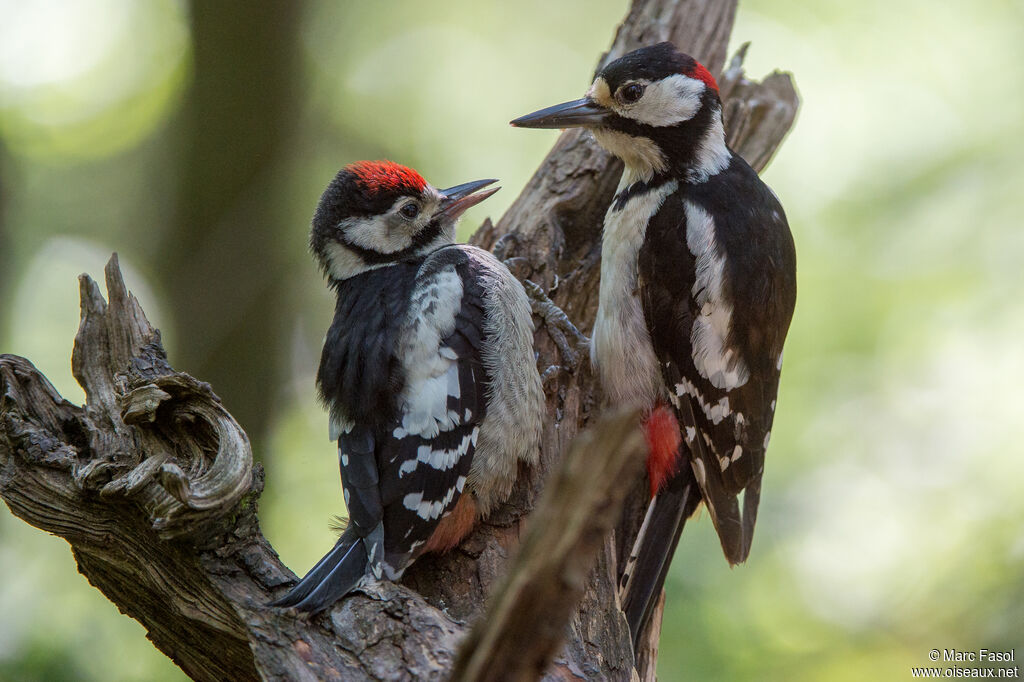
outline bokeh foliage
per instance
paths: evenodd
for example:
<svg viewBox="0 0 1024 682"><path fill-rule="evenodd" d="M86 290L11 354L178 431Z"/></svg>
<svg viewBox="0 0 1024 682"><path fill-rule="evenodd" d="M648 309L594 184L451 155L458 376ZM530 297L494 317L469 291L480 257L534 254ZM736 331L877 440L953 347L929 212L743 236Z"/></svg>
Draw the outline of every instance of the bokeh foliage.
<svg viewBox="0 0 1024 682"><path fill-rule="evenodd" d="M804 101L797 126L765 174L787 208L799 253L799 300L789 343L755 547L748 566L728 570L706 518L688 527L670 576L659 672L664 680L825 680L906 679L932 648L1020 648L1024 641L1024 460L1019 443L1024 352L1022 189L1024 185L1024 7L1018 2L818 2L747 0L741 5L733 44L752 39L747 71L757 77L776 67L794 71ZM288 563L302 573L332 541L327 518L341 511L333 447L326 441L326 419L313 397L313 372L333 304L304 248L308 221L320 191L340 165L359 158L389 158L414 166L438 186L497 175L506 189L466 216L462 236L509 204L555 138L553 133L510 130L505 122L516 115L581 94L625 7L623 0L506 3L324 2L298 8L279 59L254 60L278 86L250 97L287 98L267 124L252 127L245 110L232 110L240 125L199 137L187 119L202 64L222 64L216 48L243 29L222 17L193 32L192 8L176 0L72 0L25 3L4 0L0 10L0 350L29 356L73 402L83 399L69 372L70 345L77 325L77 273L97 273L114 249L152 320L162 328L172 362L213 382L253 435L268 473L261 511L265 532ZM144 639L144 632L77 576L66 544L24 525L0 507L0 679L181 679L182 674ZM210 172L202 148L240 130L274 143L218 150L217 172L201 179L207 213L190 213L189 173ZM218 116L216 80L203 91Z"/></svg>

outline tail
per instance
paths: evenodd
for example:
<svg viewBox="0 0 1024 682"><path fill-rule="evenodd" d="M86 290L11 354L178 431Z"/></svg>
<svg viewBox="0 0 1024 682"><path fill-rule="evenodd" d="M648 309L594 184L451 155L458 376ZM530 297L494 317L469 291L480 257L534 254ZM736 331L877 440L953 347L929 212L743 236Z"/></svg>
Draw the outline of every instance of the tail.
<svg viewBox="0 0 1024 682"><path fill-rule="evenodd" d="M365 573L368 561L365 545L355 532L354 527L350 526L339 539L336 544L287 594L268 605L278 607L293 607L300 611L316 614L328 607L353 589Z"/></svg>
<svg viewBox="0 0 1024 682"><path fill-rule="evenodd" d="M700 490L695 495L704 500L727 560L731 566L744 562L749 554L756 520L760 494L760 471L745 487L743 493L743 509L741 514L738 492L726 490L722 477L707 472L717 472L720 465L718 457L709 451L704 438L699 435L689 443L692 455L691 467ZM682 400L680 411L683 422L686 426L697 426L692 400Z"/></svg>
<svg viewBox="0 0 1024 682"><path fill-rule="evenodd" d="M640 636L650 619L662 591L668 570L686 521L694 513L702 497L688 466L683 471L671 479L651 502L646 516L633 547L623 576L622 603L633 639L634 651L639 651Z"/></svg>

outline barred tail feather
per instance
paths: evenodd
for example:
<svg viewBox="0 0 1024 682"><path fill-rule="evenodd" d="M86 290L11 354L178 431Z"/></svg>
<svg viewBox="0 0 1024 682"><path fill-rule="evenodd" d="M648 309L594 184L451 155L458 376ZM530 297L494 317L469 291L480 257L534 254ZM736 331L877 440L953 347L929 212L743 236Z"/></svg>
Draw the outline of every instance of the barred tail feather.
<svg viewBox="0 0 1024 682"><path fill-rule="evenodd" d="M336 544L287 594L268 605L278 607L293 607L300 611L316 614L325 609L353 589L365 573L368 561L365 545L356 534L354 528L350 526L339 539Z"/></svg>

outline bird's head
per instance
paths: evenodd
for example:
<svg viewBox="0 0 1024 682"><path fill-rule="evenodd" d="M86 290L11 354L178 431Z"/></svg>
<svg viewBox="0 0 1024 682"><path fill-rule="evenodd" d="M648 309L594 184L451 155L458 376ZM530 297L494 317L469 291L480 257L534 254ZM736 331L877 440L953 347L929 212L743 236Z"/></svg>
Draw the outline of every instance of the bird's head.
<svg viewBox="0 0 1024 682"><path fill-rule="evenodd" d="M530 128L554 128L585 127L591 130L599 144L624 161L631 176L645 181L656 174L672 170L691 176L707 175L718 171L728 163L729 154L725 146L721 115L721 105L716 81L706 68L690 56L679 52L669 41L636 50L610 63L601 70L583 98L546 108L513 120L512 126Z"/></svg>
<svg viewBox="0 0 1024 682"><path fill-rule="evenodd" d="M313 218L310 239L310 247L327 276L334 280L343 280L370 269L416 258L446 244L454 242L455 225L465 210L492 195L498 188L476 192L497 181L492 179L476 181L444 189L436 189L414 170L389 161L361 161L342 168L323 193Z"/></svg>

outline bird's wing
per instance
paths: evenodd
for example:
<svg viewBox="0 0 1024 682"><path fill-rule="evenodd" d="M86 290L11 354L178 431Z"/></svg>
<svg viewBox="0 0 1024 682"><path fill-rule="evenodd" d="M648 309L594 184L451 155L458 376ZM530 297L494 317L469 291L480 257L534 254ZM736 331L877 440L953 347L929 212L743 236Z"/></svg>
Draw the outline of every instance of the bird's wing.
<svg viewBox="0 0 1024 682"><path fill-rule="evenodd" d="M404 264L370 272L359 297L339 296L340 324L331 326L318 380L322 397L332 406L331 433L338 442L339 463L348 513L348 527L336 546L292 590L275 604L312 612L322 610L353 588L368 566L375 576L397 579L462 495L475 448L480 422L485 418L488 377L481 359L485 313L483 307L484 291L464 258L431 258L408 273Z"/></svg>
<svg viewBox="0 0 1024 682"><path fill-rule="evenodd" d="M672 194L650 224L639 258L638 285L651 340L690 453L690 464L728 560L733 563L743 562L749 553L778 378L775 366L765 371L766 357L750 357L750 346L738 347L732 333L733 328L750 322L733 314L726 289L724 256L717 248L710 216L683 193ZM737 497L745 490L742 511Z"/></svg>
<svg viewBox="0 0 1024 682"><path fill-rule="evenodd" d="M474 276L466 258L453 249L443 249L427 259L421 267L411 297L408 322L398 350L406 378L395 418L378 436L376 448L386 561L389 577L397 577L422 548L437 527L439 521L451 512L464 492L478 438L480 423L485 418L488 377L480 355L484 332L484 292Z"/></svg>

